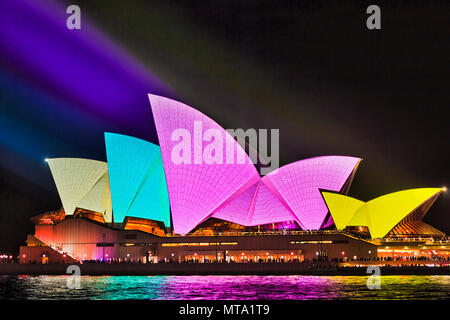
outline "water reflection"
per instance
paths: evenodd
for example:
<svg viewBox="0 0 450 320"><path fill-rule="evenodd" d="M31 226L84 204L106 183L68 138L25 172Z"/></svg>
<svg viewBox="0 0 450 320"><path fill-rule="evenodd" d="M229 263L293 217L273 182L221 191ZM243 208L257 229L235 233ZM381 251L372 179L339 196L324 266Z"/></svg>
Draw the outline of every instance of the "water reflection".
<svg viewBox="0 0 450 320"><path fill-rule="evenodd" d="M361 276L299 276L294 276L82 276L81 283L82 288L78 290L68 290L67 285L67 276L20 276L16 277L0 276L0 298L7 299L76 299L113 300L122 299L207 300L234 300L269 299L273 300L290 299L296 300L317 299L450 299L450 276L381 276L381 290L369 290L366 285L367 277Z"/></svg>

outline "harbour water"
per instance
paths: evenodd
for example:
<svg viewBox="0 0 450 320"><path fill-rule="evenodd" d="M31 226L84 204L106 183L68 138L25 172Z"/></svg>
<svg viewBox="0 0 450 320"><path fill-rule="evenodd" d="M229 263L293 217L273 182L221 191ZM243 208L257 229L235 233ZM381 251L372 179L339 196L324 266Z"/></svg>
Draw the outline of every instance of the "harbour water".
<svg viewBox="0 0 450 320"><path fill-rule="evenodd" d="M359 299L367 300L383 299L450 299L450 276L381 276L380 289L367 289L367 276L302 276L293 276L80 276L80 289L69 289L67 285L69 276L0 276L0 299L27 299L38 300L42 299L57 300L120 300L124 299L177 300L303 300Z"/></svg>

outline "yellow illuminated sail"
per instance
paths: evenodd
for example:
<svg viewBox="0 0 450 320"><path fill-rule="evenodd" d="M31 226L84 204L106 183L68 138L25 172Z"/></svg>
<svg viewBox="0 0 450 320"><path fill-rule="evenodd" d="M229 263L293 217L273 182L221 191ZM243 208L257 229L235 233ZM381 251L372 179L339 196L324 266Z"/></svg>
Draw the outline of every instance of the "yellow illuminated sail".
<svg viewBox="0 0 450 320"><path fill-rule="evenodd" d="M404 218L410 213L423 204L428 200L432 199L436 194L444 191L440 188L420 188L418 189L413 189L396 192L379 197L368 202L358 210L357 214L360 214L366 216L370 233L372 238L381 238L385 236Z"/></svg>
<svg viewBox="0 0 450 320"><path fill-rule="evenodd" d="M391 193L374 199L366 203L343 195L324 191L322 194L330 212L336 225L337 229L343 229L347 226L367 226L372 238L382 238L388 234L399 222L422 205L434 200L439 193L445 191L445 188L418 188Z"/></svg>
<svg viewBox="0 0 450 320"><path fill-rule="evenodd" d="M329 192L323 191L322 195L331 214L337 229L340 230L344 229L360 207L364 205L364 202L361 201L348 196L333 192Z"/></svg>

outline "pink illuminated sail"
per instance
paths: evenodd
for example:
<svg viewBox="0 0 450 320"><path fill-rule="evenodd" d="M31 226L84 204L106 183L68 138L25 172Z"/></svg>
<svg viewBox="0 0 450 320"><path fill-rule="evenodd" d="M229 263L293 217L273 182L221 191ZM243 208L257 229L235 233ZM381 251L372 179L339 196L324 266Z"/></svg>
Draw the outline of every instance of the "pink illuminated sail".
<svg viewBox="0 0 450 320"><path fill-rule="evenodd" d="M220 206L235 195L241 193L260 179L256 169L243 149L228 132L211 119L200 112L182 103L166 98L154 95L149 95L150 102L158 135L166 177L171 207L174 233L186 234L207 218ZM211 146L216 146L213 153ZM185 154L188 149L190 154Z"/></svg>
<svg viewBox="0 0 450 320"><path fill-rule="evenodd" d="M238 196L231 200L226 202L221 206L213 213L212 217L224 220L238 224L246 226L248 225L248 220L249 212L251 208L254 197L259 183L256 183L249 188Z"/></svg>
<svg viewBox="0 0 450 320"><path fill-rule="evenodd" d="M228 221L246 226L253 226L295 220L295 218L286 206L266 187L262 181L259 181L252 186L239 196L221 206L213 213L212 217Z"/></svg>
<svg viewBox="0 0 450 320"><path fill-rule="evenodd" d="M259 187L256 194L253 210L250 214L249 225L251 226L267 224L280 222L291 221L295 220L295 217L292 213L272 192L262 181L259 183Z"/></svg>
<svg viewBox="0 0 450 320"><path fill-rule="evenodd" d="M304 230L316 230L321 227L326 217L328 211L327 207L322 198L319 189L336 191L340 191L358 164L361 159L353 157L341 156L323 156L299 161L284 166L264 177L262 180L269 188L294 214L297 221Z"/></svg>

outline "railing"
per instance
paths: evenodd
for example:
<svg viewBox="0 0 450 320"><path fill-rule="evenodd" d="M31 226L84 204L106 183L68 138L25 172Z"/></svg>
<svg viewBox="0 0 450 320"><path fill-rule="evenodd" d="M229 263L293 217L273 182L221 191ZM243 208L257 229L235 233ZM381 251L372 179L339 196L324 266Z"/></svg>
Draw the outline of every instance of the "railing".
<svg viewBox="0 0 450 320"><path fill-rule="evenodd" d="M222 236L248 236L271 235L297 235L320 234L350 234L345 232L337 230L311 230L303 231L297 230L293 231L289 230L279 230L275 231L265 231L261 232L255 231L254 232L248 231L227 231L215 232L212 234L192 233L188 233L184 236L194 236L205 237L209 236L213 237ZM177 234L169 233L165 235L168 237L185 237Z"/></svg>
<svg viewBox="0 0 450 320"><path fill-rule="evenodd" d="M401 237L397 238L392 238L370 239L363 237L353 233L342 230L275 230L273 231L212 231L212 234L194 233L188 233L184 236L197 237L207 237L230 236L258 236L289 235L319 235L342 234L359 240L368 241L372 243L389 242L412 242L410 241L426 242L426 244L450 244L450 240L448 239L435 240L431 238L412 237L408 238ZM184 237L177 234L169 233L165 237Z"/></svg>
<svg viewBox="0 0 450 320"><path fill-rule="evenodd" d="M420 242L436 244L449 244L450 240L448 239L435 240L432 238L413 237L409 237L405 238L406 237L403 237L399 238L386 238L380 239L377 241L382 242Z"/></svg>
<svg viewBox="0 0 450 320"><path fill-rule="evenodd" d="M71 258L77 261L82 261L82 259L75 256L67 252L61 250L60 251L58 247L54 246L38 237L35 234L34 237L43 243L48 247L53 250L61 254L65 254Z"/></svg>

